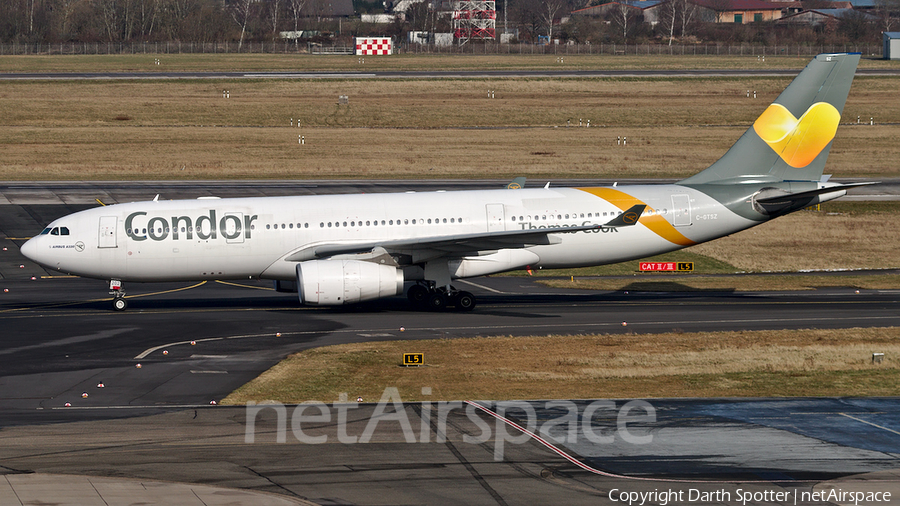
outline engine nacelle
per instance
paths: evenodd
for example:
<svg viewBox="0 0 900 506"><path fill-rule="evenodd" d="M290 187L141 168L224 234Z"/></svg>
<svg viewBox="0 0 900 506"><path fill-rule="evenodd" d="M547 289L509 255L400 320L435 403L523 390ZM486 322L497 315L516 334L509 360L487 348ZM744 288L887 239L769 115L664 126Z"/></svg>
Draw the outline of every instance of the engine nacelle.
<svg viewBox="0 0 900 506"><path fill-rule="evenodd" d="M403 292L404 277L402 270L393 266L355 260L312 260L298 263L296 270L299 298L301 303L316 305L335 305L350 304L362 301L397 295Z"/></svg>

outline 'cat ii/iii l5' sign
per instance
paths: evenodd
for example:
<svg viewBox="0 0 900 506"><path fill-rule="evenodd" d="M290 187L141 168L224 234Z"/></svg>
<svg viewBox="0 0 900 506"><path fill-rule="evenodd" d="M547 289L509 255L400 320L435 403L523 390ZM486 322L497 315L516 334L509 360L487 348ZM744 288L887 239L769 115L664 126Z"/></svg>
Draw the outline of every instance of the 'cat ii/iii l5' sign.
<svg viewBox="0 0 900 506"><path fill-rule="evenodd" d="M689 272L693 271L693 262L640 262L639 267L640 271L645 272L667 271L676 272Z"/></svg>

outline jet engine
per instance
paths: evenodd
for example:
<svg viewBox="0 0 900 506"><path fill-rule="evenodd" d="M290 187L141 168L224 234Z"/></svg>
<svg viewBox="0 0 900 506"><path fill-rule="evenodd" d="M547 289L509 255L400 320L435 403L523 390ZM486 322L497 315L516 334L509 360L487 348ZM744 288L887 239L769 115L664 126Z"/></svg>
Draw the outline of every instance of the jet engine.
<svg viewBox="0 0 900 506"><path fill-rule="evenodd" d="M404 281L403 271L394 266L356 260L313 260L299 263L296 268L298 293L301 303L316 305L339 305L392 296L402 293Z"/></svg>

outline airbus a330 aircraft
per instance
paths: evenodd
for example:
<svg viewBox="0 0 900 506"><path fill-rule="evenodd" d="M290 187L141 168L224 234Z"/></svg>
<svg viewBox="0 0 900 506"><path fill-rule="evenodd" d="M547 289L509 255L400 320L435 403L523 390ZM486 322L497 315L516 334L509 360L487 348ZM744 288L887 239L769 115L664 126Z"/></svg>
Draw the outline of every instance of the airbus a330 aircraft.
<svg viewBox="0 0 900 506"><path fill-rule="evenodd" d="M48 268L81 276L110 280L114 309L126 309L122 281L145 282L258 278L276 280L276 287L295 286L302 304L341 305L401 294L407 282L414 282L407 293L411 302L437 310L450 306L469 311L476 305L473 294L453 287L453 280L525 268L561 268L607 264L659 254L722 237L805 207L843 196L853 184L831 183L822 174L860 56L856 54L825 54L815 57L723 157L707 169L676 184L578 188L503 189L474 191L154 201L119 204L87 210L55 220L20 249L26 257Z"/></svg>

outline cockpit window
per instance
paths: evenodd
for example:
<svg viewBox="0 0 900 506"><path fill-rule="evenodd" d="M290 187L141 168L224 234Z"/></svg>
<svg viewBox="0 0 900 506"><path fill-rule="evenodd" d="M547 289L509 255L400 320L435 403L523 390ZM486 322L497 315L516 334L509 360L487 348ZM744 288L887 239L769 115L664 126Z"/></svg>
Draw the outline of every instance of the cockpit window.
<svg viewBox="0 0 900 506"><path fill-rule="evenodd" d="M71 235L70 234L69 229L66 227L60 227L60 235L65 236Z"/></svg>
<svg viewBox="0 0 900 506"><path fill-rule="evenodd" d="M45 228L40 234L41 235L46 235L50 233L51 232L51 228L47 227L49 228Z"/></svg>
<svg viewBox="0 0 900 506"><path fill-rule="evenodd" d="M55 227L51 230L50 234L53 235L60 235L59 227Z"/></svg>

